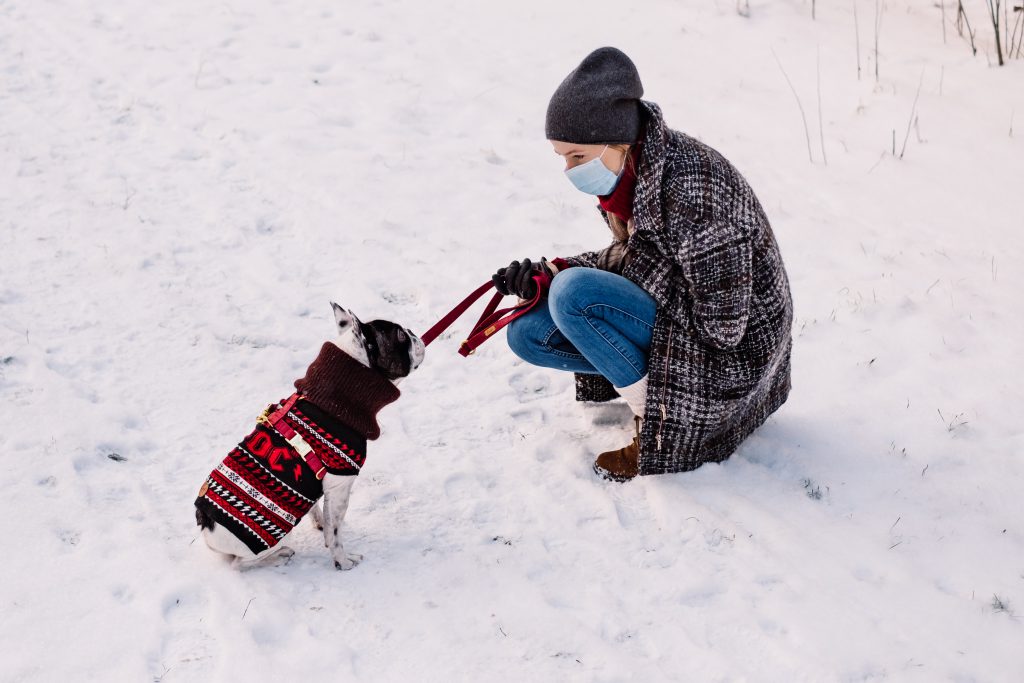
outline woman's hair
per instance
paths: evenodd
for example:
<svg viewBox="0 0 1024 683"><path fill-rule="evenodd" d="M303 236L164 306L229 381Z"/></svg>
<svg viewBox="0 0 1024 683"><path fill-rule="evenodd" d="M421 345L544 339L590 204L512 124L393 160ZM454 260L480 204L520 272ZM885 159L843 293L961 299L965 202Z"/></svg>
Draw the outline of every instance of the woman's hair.
<svg viewBox="0 0 1024 683"><path fill-rule="evenodd" d="M605 212L606 219L615 241L625 243L629 237L628 227L626 222L616 215L610 212Z"/></svg>
<svg viewBox="0 0 1024 683"><path fill-rule="evenodd" d="M614 239L617 242L626 242L629 237L627 223L613 213L606 212L606 217ZM634 157L629 151L631 146L626 144L610 144L608 147L627 154L625 163L635 172Z"/></svg>
<svg viewBox="0 0 1024 683"><path fill-rule="evenodd" d="M632 145L622 143L608 144L609 148L623 153L626 157L626 163L634 172L636 171L632 151Z"/></svg>

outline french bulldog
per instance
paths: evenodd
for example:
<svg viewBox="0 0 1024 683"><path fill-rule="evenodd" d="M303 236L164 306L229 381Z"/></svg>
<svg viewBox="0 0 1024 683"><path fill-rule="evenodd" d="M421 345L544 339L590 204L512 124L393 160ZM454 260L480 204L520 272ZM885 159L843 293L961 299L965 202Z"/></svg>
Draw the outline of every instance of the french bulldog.
<svg viewBox="0 0 1024 683"><path fill-rule="evenodd" d="M338 570L352 569L363 556L346 552L340 532L356 477L366 461L366 442L380 436L375 414L384 406L399 398L398 383L421 365L425 354L425 343L409 329L387 320L360 321L352 312L332 302L338 337L324 344L303 378L295 381L296 393L268 407L260 417L255 429L209 474L196 499L196 520L207 546L232 558L237 567L243 568L295 553L282 542L306 513L311 513Z"/></svg>

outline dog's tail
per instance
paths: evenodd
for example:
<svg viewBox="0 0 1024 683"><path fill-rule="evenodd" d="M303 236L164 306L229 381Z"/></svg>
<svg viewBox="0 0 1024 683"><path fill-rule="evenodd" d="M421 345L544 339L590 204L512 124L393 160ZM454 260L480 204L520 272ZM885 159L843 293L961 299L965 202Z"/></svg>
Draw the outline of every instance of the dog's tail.
<svg viewBox="0 0 1024 683"><path fill-rule="evenodd" d="M196 509L196 521L199 526L204 529L213 530L215 526L215 522L213 518L208 515L205 511L198 507Z"/></svg>

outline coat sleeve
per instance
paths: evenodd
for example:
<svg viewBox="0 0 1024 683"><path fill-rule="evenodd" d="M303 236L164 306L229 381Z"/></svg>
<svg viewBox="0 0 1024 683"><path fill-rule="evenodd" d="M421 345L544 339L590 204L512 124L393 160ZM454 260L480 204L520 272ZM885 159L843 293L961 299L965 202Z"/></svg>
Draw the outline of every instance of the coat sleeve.
<svg viewBox="0 0 1024 683"><path fill-rule="evenodd" d="M711 220L682 227L675 259L686 281L693 324L699 338L717 349L724 350L735 348L743 338L748 323L752 286L752 250L749 238L736 226L729 221Z"/></svg>
<svg viewBox="0 0 1024 683"><path fill-rule="evenodd" d="M572 267L585 267L596 268L598 259L601 253L600 251L589 251L573 256L565 257L565 261Z"/></svg>

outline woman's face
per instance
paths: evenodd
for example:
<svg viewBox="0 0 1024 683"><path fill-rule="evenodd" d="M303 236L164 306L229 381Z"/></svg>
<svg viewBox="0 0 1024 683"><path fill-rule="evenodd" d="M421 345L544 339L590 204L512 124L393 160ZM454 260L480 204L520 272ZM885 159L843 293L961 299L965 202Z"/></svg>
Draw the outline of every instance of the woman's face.
<svg viewBox="0 0 1024 683"><path fill-rule="evenodd" d="M565 169L568 170L599 157L601 158L601 163L612 172L617 174L621 171L628 148L624 150L609 145L605 151L606 144L580 144L551 140L555 153L564 158L566 163Z"/></svg>

